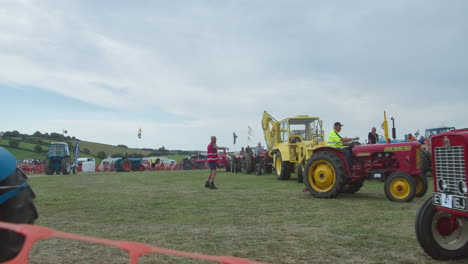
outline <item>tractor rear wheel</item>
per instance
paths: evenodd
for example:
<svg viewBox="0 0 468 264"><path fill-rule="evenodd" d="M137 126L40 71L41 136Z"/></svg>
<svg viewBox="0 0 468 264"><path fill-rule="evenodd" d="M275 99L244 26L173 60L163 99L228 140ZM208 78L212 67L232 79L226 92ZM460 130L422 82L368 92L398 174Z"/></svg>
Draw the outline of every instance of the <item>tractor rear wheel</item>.
<svg viewBox="0 0 468 264"><path fill-rule="evenodd" d="M300 163L297 167L297 182L299 183L303 183L303 165L301 164Z"/></svg>
<svg viewBox="0 0 468 264"><path fill-rule="evenodd" d="M427 178L423 175L416 175L414 177L416 184L416 189L415 196L418 197L423 197L426 193L428 189L428 183Z"/></svg>
<svg viewBox="0 0 468 264"><path fill-rule="evenodd" d="M268 163L269 162L265 161L267 164L265 166L265 173L272 173L273 169L273 168L272 164L268 164Z"/></svg>
<svg viewBox="0 0 468 264"><path fill-rule="evenodd" d="M468 219L459 217L456 218L454 223L452 220L452 215L447 212L437 210L433 203L433 198L431 195L423 204L420 208L417 214L415 226L416 234L418 242L425 252L433 258L438 260L442 260L463 258L468 256Z"/></svg>
<svg viewBox="0 0 468 264"><path fill-rule="evenodd" d="M255 174L258 176L262 174L262 166L261 162L257 163L255 165Z"/></svg>
<svg viewBox="0 0 468 264"><path fill-rule="evenodd" d="M236 159L233 157L231 157L230 162L230 169L231 173L235 173L236 165Z"/></svg>
<svg viewBox="0 0 468 264"><path fill-rule="evenodd" d="M61 170L62 174L67 175L71 173L71 162L69 157L66 157L61 160Z"/></svg>
<svg viewBox="0 0 468 264"><path fill-rule="evenodd" d="M291 175L290 164L290 162L288 161L283 161L282 157L280 152L277 152L275 156L275 166L277 178L279 180L289 180Z"/></svg>
<svg viewBox="0 0 468 264"><path fill-rule="evenodd" d="M132 162L128 159L122 159L120 164L122 171L127 172L129 172L132 168Z"/></svg>
<svg viewBox="0 0 468 264"><path fill-rule="evenodd" d="M346 173L345 167L343 162L336 154L326 151L320 152L313 155L308 160L305 167L305 183L306 187L313 196L320 198L335 198L343 188L345 183Z"/></svg>
<svg viewBox="0 0 468 264"><path fill-rule="evenodd" d="M350 194L354 194L354 193L358 192L363 185L362 183L359 183L355 184L346 184L341 192L344 193Z"/></svg>
<svg viewBox="0 0 468 264"><path fill-rule="evenodd" d="M52 175L54 172L54 170L50 168L51 160L49 159L45 159L43 163L44 171L46 174L47 175Z"/></svg>
<svg viewBox="0 0 468 264"><path fill-rule="evenodd" d="M194 167L193 166L192 162L187 162L183 163L183 168L186 170L190 170Z"/></svg>
<svg viewBox="0 0 468 264"><path fill-rule="evenodd" d="M243 155L242 168L242 173L246 174L250 174L252 172L253 168L253 160L251 155L247 153Z"/></svg>
<svg viewBox="0 0 468 264"><path fill-rule="evenodd" d="M36 209L33 202L35 195L31 188L27 187L21 192L0 205L0 221L1 221L19 224L33 224L34 221L38 216ZM4 230L6 229L0 229L0 263L14 258L22 249L25 237L15 232ZM27 177L21 170L17 169L7 178L0 182L0 186L15 186L26 181Z"/></svg>
<svg viewBox="0 0 468 264"><path fill-rule="evenodd" d="M389 200L399 202L410 202L414 198L416 191L416 183L413 177L408 174L404 172L396 172L389 175L385 181L385 185L384 187L386 196Z"/></svg>

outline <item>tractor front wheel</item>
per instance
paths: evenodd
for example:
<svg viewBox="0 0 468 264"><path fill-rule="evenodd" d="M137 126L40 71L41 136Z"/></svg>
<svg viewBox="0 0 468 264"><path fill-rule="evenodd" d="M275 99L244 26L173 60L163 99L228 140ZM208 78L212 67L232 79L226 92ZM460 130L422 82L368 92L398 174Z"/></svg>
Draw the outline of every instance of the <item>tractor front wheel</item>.
<svg viewBox="0 0 468 264"><path fill-rule="evenodd" d="M416 234L418 242L425 252L433 258L438 260L442 260L463 258L468 256L468 219L459 217L453 219L451 214L443 211L438 211L433 204L433 198L431 195L420 208L417 214L415 226Z"/></svg>
<svg viewBox="0 0 468 264"><path fill-rule="evenodd" d="M418 197L423 197L426 193L428 189L428 182L426 176L422 175L416 175L414 177L416 184L416 189L415 196Z"/></svg>
<svg viewBox="0 0 468 264"><path fill-rule="evenodd" d="M290 163L289 161L283 161L282 157L280 152L277 152L275 156L275 168L278 181L279 180L289 180L291 176Z"/></svg>
<svg viewBox="0 0 468 264"><path fill-rule="evenodd" d="M390 175L385 181L385 185L384 187L386 196L389 200L399 202L410 202L414 198L416 191L416 183L413 177L408 174L404 172L395 172Z"/></svg>
<svg viewBox="0 0 468 264"><path fill-rule="evenodd" d="M345 183L346 173L345 167L343 162L336 154L326 151L318 152L308 159L305 169L305 183L306 187L313 196L320 198L335 198L343 188Z"/></svg>

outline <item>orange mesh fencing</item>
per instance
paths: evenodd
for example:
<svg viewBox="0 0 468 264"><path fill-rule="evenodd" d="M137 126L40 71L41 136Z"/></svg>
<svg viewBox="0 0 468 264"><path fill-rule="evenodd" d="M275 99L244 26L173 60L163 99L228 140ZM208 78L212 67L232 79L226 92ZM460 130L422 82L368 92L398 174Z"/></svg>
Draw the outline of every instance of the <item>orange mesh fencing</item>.
<svg viewBox="0 0 468 264"><path fill-rule="evenodd" d="M120 241L97 238L76 234L57 231L50 228L39 226L23 224L13 224L4 222L0 222L0 228L10 230L25 236L25 241L22 249L18 255L15 258L3 263L8 264L21 264L28 263L28 260L30 252L35 243L40 240L50 238L58 238L82 241L92 243L105 245L119 248L129 253L129 264L137 264L140 257L145 254L153 253L191 258L204 260L226 264L269 264L267 263L252 261L248 259L226 256L215 256L203 254L180 251L169 249L156 247L142 243L127 241Z"/></svg>

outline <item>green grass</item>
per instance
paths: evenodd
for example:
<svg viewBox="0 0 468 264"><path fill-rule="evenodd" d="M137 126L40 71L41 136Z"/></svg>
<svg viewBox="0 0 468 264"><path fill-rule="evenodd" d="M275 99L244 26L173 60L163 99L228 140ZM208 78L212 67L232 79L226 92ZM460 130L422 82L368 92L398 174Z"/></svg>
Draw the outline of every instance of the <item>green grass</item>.
<svg viewBox="0 0 468 264"><path fill-rule="evenodd" d="M125 173L101 173L70 175L31 177L29 181L37 196L35 200L40 216L36 224L62 231L109 239L136 241L166 248L207 254L233 256L274 263L439 263L427 256L419 246L415 237L414 222L418 208L425 198L416 198L410 203L397 203L386 200L381 182L367 182L357 194L341 195L335 199L317 199L302 191L304 185L291 181L278 181L270 174L259 176L218 172L217 184L220 190L209 190L203 187L208 171L146 171ZM72 241L51 239L41 242L33 249L31 263L125 263L127 254L111 248ZM189 259L151 254L144 257L140 263L213 263Z"/></svg>

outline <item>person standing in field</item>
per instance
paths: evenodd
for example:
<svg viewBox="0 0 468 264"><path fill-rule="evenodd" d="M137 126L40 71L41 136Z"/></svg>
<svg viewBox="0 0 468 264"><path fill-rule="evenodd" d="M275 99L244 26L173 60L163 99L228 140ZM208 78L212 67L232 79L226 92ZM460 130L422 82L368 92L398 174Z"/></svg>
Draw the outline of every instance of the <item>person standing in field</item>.
<svg viewBox="0 0 468 264"><path fill-rule="evenodd" d="M218 189L214 184L216 176L216 166L218 158L218 154L217 153L218 149L224 150L228 150L228 148L224 147L218 147L216 143L217 139L215 136L211 136L211 141L207 148L208 157L207 158L208 163L208 167L210 171L208 178L205 184L205 187L211 189Z"/></svg>

